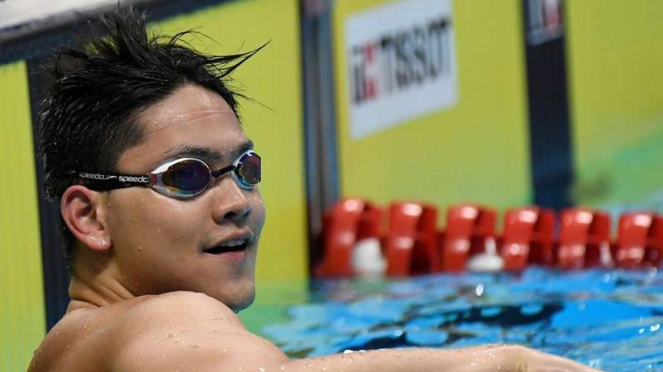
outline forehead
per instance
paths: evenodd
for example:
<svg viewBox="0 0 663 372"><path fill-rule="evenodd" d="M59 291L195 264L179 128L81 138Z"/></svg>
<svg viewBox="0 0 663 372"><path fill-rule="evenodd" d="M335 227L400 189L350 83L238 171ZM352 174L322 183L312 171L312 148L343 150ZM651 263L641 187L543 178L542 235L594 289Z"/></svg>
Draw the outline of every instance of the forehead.
<svg viewBox="0 0 663 372"><path fill-rule="evenodd" d="M188 147L206 149L217 152L223 155L231 153L246 143L248 139L242 129L238 119L230 107L220 95L199 86L189 85L178 89L165 99L145 109L138 117L138 124L142 125L143 141L139 145L124 151L118 162L118 168L124 168L125 163L129 161L136 161L146 167L153 167L165 160L178 148Z"/></svg>

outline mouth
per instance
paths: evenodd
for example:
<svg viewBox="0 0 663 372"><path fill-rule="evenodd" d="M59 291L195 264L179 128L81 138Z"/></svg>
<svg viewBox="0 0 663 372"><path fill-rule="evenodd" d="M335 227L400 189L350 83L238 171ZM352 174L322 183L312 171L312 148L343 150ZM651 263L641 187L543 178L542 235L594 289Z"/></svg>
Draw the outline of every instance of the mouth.
<svg viewBox="0 0 663 372"><path fill-rule="evenodd" d="M252 241L252 237L245 237L243 238L239 238L226 240L215 246L205 249L204 250L205 253L215 255L221 255L227 253L233 253L242 252L246 251Z"/></svg>

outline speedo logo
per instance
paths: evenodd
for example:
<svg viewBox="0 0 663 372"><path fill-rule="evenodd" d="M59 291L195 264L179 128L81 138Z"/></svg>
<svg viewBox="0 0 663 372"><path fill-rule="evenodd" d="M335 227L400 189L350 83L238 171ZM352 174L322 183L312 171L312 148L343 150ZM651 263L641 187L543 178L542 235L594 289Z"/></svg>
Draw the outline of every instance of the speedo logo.
<svg viewBox="0 0 663 372"><path fill-rule="evenodd" d="M82 172L78 174L80 178L89 179L100 180L104 180L113 179L117 176L109 175L96 174L90 173Z"/></svg>
<svg viewBox="0 0 663 372"><path fill-rule="evenodd" d="M146 176L119 176L118 179L121 182L132 182L145 183L149 182L149 178Z"/></svg>

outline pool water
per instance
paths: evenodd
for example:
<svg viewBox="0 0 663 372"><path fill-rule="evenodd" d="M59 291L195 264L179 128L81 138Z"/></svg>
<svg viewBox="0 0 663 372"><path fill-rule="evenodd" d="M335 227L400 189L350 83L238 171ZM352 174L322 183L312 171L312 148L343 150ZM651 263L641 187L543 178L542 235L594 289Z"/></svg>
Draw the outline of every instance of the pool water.
<svg viewBox="0 0 663 372"><path fill-rule="evenodd" d="M292 305L286 308L289 320L265 325L261 333L275 342L291 357L321 356L351 350L365 350L398 347L428 347L455 348L491 343L514 343L528 346L547 352L564 356L606 371L663 371L663 274L653 269L646 271L596 271L562 272L533 268L519 274L491 274L435 275L396 280L322 280L311 282L310 302Z"/></svg>

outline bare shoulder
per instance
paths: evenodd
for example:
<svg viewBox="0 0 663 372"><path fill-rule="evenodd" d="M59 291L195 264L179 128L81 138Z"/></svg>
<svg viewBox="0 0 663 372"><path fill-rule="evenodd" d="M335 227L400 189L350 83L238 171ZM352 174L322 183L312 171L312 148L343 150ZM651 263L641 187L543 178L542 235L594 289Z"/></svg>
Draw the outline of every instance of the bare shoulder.
<svg viewBox="0 0 663 372"><path fill-rule="evenodd" d="M203 294L191 292L173 292L156 296L147 296L93 309L79 309L68 313L48 334L37 351L29 372L49 372L62 371L73 372L94 370L98 371L147 372L186 371L190 370L203 371L237 370L239 366L260 370L261 366L287 362L287 357L268 341L250 333L231 309L215 299Z"/></svg>
<svg viewBox="0 0 663 372"><path fill-rule="evenodd" d="M174 292L149 298L136 304L129 309L107 328L107 338L104 346L108 352L107 365L102 368L111 371L175 371L180 370L217 371L232 366L255 362L258 370L260 363L271 364L276 361L281 362L288 359L274 345L263 339L250 333L243 325L235 313L219 301L206 295L192 292ZM256 352L265 360L260 361L255 358Z"/></svg>
<svg viewBox="0 0 663 372"><path fill-rule="evenodd" d="M224 320L223 328L244 328L236 314L224 304L213 298L201 293L182 291L178 291L150 297L134 304L119 318L116 327L128 327L133 330L137 326L141 328L157 322L161 323L165 322L176 321L174 325L182 326L193 323L198 323L206 320Z"/></svg>

